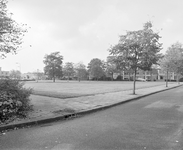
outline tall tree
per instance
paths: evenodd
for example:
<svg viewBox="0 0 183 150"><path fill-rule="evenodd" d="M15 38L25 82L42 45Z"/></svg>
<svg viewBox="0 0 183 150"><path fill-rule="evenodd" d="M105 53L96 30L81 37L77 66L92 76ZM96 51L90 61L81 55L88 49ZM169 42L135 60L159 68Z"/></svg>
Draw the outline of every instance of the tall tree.
<svg viewBox="0 0 183 150"><path fill-rule="evenodd" d="M99 60L101 59L95 58L93 59L92 59L88 65L89 76L92 78L96 78L97 80L104 75L104 65L103 61Z"/></svg>
<svg viewBox="0 0 183 150"><path fill-rule="evenodd" d="M45 74L49 76L48 77L52 78L54 83L55 81L56 76L58 78L62 77L62 66L63 56L60 55L60 52L54 52L48 55L45 55L44 59L43 61L45 65L44 70Z"/></svg>
<svg viewBox="0 0 183 150"><path fill-rule="evenodd" d="M86 66L81 62L80 62L76 64L75 67L76 72L76 76L78 79L78 81L85 79L87 79L87 73Z"/></svg>
<svg viewBox="0 0 183 150"><path fill-rule="evenodd" d="M75 72L74 69L73 63L71 62L66 62L64 66L63 71L64 76L67 76L68 81L70 78L71 77L73 77Z"/></svg>
<svg viewBox="0 0 183 150"><path fill-rule="evenodd" d="M172 70L171 67L171 63L168 58L168 57L165 56L159 60L159 63L161 67L161 71L162 69L166 74L166 87L168 87L168 77L169 79L168 75L170 70Z"/></svg>
<svg viewBox="0 0 183 150"><path fill-rule="evenodd" d="M148 23L145 23L142 30L134 31L127 31L126 35L122 35L121 34L120 39L118 44L110 48L109 52L111 53L109 54L115 56L122 62L120 63L124 65L121 67L129 66L129 69L133 69L134 75L133 94L135 94L136 76L137 70L139 69L146 70L150 70L150 69L152 65L157 63L157 62L161 56L159 53L162 48L162 44L160 43L159 42L160 37L158 33L155 33L152 29L152 23L150 22L146 22Z"/></svg>
<svg viewBox="0 0 183 150"><path fill-rule="evenodd" d="M27 32L27 31L24 24L21 25L16 22L16 21L11 18L12 14L8 12L7 7L7 0L0 0L0 56L1 58L5 58L7 53L15 53L16 55L17 50L22 42L22 38L23 38L25 32Z"/></svg>

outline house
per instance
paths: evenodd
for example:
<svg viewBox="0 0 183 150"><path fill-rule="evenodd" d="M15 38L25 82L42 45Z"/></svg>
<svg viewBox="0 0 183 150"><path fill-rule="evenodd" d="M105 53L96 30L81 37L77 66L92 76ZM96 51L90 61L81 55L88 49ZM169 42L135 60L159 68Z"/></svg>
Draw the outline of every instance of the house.
<svg viewBox="0 0 183 150"><path fill-rule="evenodd" d="M1 66L0 69L0 77L1 79L5 78L9 78L10 74L9 71L2 71Z"/></svg>
<svg viewBox="0 0 183 150"><path fill-rule="evenodd" d="M36 80L37 78L37 76L33 73L25 73L21 75L21 78L24 80Z"/></svg>

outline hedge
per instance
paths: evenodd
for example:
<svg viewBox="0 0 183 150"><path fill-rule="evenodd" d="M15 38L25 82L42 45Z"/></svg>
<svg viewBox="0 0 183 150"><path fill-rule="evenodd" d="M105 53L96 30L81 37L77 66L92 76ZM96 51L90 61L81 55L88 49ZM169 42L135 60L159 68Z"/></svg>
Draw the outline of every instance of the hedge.
<svg viewBox="0 0 183 150"><path fill-rule="evenodd" d="M28 111L32 109L32 106L30 105L30 101L29 97L32 92L32 89L28 88L29 89L24 88L24 83L20 81L16 80L6 79L0 79L0 122L5 122L16 116L22 117L26 117L28 113Z"/></svg>

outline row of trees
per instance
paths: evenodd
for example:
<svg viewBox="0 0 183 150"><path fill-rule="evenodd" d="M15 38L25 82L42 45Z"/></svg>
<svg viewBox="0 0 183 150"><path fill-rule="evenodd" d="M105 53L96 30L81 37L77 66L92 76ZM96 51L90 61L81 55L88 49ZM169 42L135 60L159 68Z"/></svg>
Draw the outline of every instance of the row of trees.
<svg viewBox="0 0 183 150"><path fill-rule="evenodd" d="M64 66L63 65L63 56L59 53L61 52L54 52L50 54L45 56L43 61L45 65L44 69L44 73L50 78L54 80L53 81L54 83L56 78L60 78L64 77L68 79L73 78L74 76L78 78L78 80L82 79L86 79L87 78L87 74L86 67L83 63L79 63L74 65L74 63L70 62L66 62Z"/></svg>
<svg viewBox="0 0 183 150"><path fill-rule="evenodd" d="M154 32L152 28L153 27L151 22L146 22L141 30L133 31L127 31L126 34L120 36L119 42L115 45L109 48L109 55L106 62L101 60L97 58L91 60L86 69L85 65L80 63L74 66L72 62L65 63L62 70L62 64L63 58L59 52L51 53L50 55L46 55L44 59L45 66L44 70L46 74L53 78L55 82L55 77L62 77L63 75L68 77L72 77L75 75L79 80L83 74L87 75L87 72L90 78L98 80L100 78L104 76L111 76L111 80L114 72L125 71L131 72L134 75L133 94L135 94L136 76L138 69L146 71L152 70L152 67L156 65L160 65L161 69L162 69L168 73L170 71L180 75L183 71L183 55L182 44L178 42L170 46L164 55L160 52L162 49L162 43L159 42L160 38L161 38L158 32ZM83 71L81 74L81 70Z"/></svg>
<svg viewBox="0 0 183 150"><path fill-rule="evenodd" d="M111 79L113 79L112 76L114 71L116 70L113 61L112 63L112 58L114 57L109 56L107 62L101 60L97 58L92 59L88 65L89 66L85 66L82 62L75 64L71 62L65 62L67 63L63 64L63 56L61 56L60 52L54 52L48 55L45 55L44 60L45 61L43 61L45 65L44 70L45 74L55 82L55 78L63 78L67 79L74 78L78 79L79 81L85 79L85 80L90 78L91 79L99 80L100 79L103 77L107 76L111 76Z"/></svg>
<svg viewBox="0 0 183 150"><path fill-rule="evenodd" d="M160 37L158 33L154 32L152 29L152 22L148 22L144 24L143 29L136 31L127 31L126 35L121 35L118 44L117 44L113 46L109 49L110 54L108 58L107 57L107 62L102 61L99 59L92 59L88 65L88 69L89 77L98 79L97 80L105 74L111 75L112 76L114 72L118 70L129 71L133 72L134 76L134 87L133 94L135 94L135 90L136 74L138 69L145 70L150 70L153 64L158 64L159 59L162 58L162 54L159 53L162 48L162 44L160 43L159 42ZM55 82L55 76L60 77L62 76L61 70L63 57L58 53L60 52L56 52L49 55L46 55L44 59L45 66L44 70L46 74L53 78ZM72 63L66 63L64 70L67 72L68 76L72 73L73 69L73 67Z"/></svg>

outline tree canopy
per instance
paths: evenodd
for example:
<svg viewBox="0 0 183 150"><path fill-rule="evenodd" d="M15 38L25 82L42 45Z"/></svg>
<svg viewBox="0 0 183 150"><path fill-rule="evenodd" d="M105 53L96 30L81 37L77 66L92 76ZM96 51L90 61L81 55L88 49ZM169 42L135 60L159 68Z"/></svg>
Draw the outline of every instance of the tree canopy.
<svg viewBox="0 0 183 150"><path fill-rule="evenodd" d="M25 25L23 23L22 25L18 24L15 20L12 19L12 14L8 12L7 7L7 0L0 0L0 57L2 58L6 57L6 54L9 53L16 53L17 51L17 50L22 42L22 38L23 38L25 32L27 32L27 30L25 29L23 29Z"/></svg>
<svg viewBox="0 0 183 150"><path fill-rule="evenodd" d="M116 57L114 56L109 56L107 57L106 66L106 74L112 77L111 78L113 81L113 76L114 72L118 72L119 70L116 63L117 61L116 62Z"/></svg>
<svg viewBox="0 0 183 150"><path fill-rule="evenodd" d="M58 78L62 77L62 66L63 56L59 54L61 53L59 52L54 52L48 55L45 55L44 59L43 61L45 65L44 70L45 74L49 76L48 77L53 79L53 82L55 82L55 78L57 77Z"/></svg>
<svg viewBox="0 0 183 150"><path fill-rule="evenodd" d="M92 59L88 65L89 76L92 78L96 78L97 80L104 75L104 63L99 59L97 58L93 58L95 59Z"/></svg>
<svg viewBox="0 0 183 150"><path fill-rule="evenodd" d="M168 74L169 72L173 72L177 74L177 79L178 81L178 76L181 74L183 74L183 47L181 43L179 42L177 42L173 44L169 47L168 48L163 58L161 59L160 59L159 63L161 67L162 70L167 73L167 80L168 78Z"/></svg>
<svg viewBox="0 0 183 150"><path fill-rule="evenodd" d="M76 64L75 67L76 73L76 77L77 77L79 81L83 79L87 79L87 73L86 66L81 62L80 62Z"/></svg>
<svg viewBox="0 0 183 150"><path fill-rule="evenodd" d="M69 81L69 78L74 76L75 70L74 72L74 67L72 62L66 62L64 66L63 71L64 76L66 76Z"/></svg>
<svg viewBox="0 0 183 150"><path fill-rule="evenodd" d="M153 64L157 64L158 60L163 56L159 53L162 48L162 44L158 42L160 38L161 38L158 33L157 33L152 30L152 22L148 22L144 24L143 29L136 31L127 31L126 35L121 35L118 44L117 44L109 49L110 55L112 55L116 57L118 61L122 68L126 68L128 65L128 69L132 69L134 73L134 85L133 94L135 94L135 89L136 73L137 69L148 70L150 70Z"/></svg>

